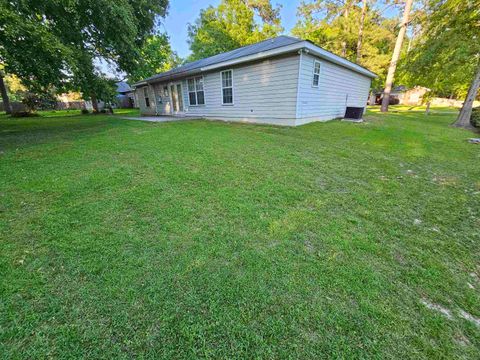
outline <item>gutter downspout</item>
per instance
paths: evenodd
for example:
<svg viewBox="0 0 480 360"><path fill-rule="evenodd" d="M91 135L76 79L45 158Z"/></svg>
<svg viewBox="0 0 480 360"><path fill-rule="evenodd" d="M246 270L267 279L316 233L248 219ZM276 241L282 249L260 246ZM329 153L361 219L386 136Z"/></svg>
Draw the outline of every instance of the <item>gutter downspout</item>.
<svg viewBox="0 0 480 360"><path fill-rule="evenodd" d="M299 61L298 72L297 85L296 104L295 123L295 127L297 124L297 120L299 119L300 115L300 83L301 69L303 57L303 49L298 50L299 56Z"/></svg>

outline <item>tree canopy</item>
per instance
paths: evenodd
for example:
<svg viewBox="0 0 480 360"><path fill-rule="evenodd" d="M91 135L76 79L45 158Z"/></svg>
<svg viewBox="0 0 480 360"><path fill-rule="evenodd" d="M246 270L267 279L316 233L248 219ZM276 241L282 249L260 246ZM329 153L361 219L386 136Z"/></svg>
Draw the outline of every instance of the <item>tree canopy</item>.
<svg viewBox="0 0 480 360"><path fill-rule="evenodd" d="M447 1L433 0L427 0L421 13L417 15L418 33L414 40L409 53L404 55L401 64L402 81L406 84L411 86L418 85L424 86L432 90L436 95L448 97L448 96L461 97L465 96L478 66L478 60L480 56L480 2L473 0L451 0Z"/></svg>
<svg viewBox="0 0 480 360"><path fill-rule="evenodd" d="M258 0L254 1L240 0L223 0L218 7L211 6L201 11L200 15L193 24L188 24L188 31L189 43L192 53L188 60L191 61L211 56L276 36L283 30L280 24L279 7L274 8L269 0Z"/></svg>
<svg viewBox="0 0 480 360"><path fill-rule="evenodd" d="M128 79L133 82L147 78L158 73L166 71L181 64L181 60L177 53L173 51L170 45L168 36L165 34L155 34L147 37L144 45L140 48L139 55L137 59L138 63L128 74Z"/></svg>
<svg viewBox="0 0 480 360"><path fill-rule="evenodd" d="M95 66L95 59L105 59L115 64L119 71L130 72L135 70L140 50L147 37L151 34L157 20L166 14L168 0L66 0L62 1L50 0L26 0L19 2L0 0L0 60L5 66L6 72L16 74L25 86L43 89L52 87L80 89L86 98L94 100L111 88L111 84Z"/></svg>
<svg viewBox="0 0 480 360"><path fill-rule="evenodd" d="M357 53L362 11L362 2L351 0L316 0L308 3L302 2L298 8L297 14L298 20L292 32L296 36L307 39L324 48L336 54L344 57L352 61L357 61ZM396 20L385 18L377 7L375 0L371 0L367 3L362 32L362 50L358 62L379 75L378 83L382 83L385 77L396 37Z"/></svg>

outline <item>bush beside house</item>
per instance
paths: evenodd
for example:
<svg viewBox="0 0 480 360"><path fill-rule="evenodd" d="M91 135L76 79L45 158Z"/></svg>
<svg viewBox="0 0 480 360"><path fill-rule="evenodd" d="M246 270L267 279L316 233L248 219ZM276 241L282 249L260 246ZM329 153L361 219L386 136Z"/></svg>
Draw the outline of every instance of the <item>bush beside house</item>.
<svg viewBox="0 0 480 360"><path fill-rule="evenodd" d="M472 112L470 120L471 125L477 128L480 128L480 107L477 107L472 109Z"/></svg>

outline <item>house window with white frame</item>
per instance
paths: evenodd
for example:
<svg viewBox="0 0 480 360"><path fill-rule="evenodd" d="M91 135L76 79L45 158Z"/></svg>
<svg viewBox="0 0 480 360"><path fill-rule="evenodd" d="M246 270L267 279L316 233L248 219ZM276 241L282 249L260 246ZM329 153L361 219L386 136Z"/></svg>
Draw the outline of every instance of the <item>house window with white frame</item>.
<svg viewBox="0 0 480 360"><path fill-rule="evenodd" d="M148 107L150 107L150 101L149 97L148 88L146 87L145 86L143 90L144 94L145 106Z"/></svg>
<svg viewBox="0 0 480 360"><path fill-rule="evenodd" d="M227 105L233 104L233 77L232 70L221 71L222 89L222 104Z"/></svg>
<svg viewBox="0 0 480 360"><path fill-rule="evenodd" d="M320 71L321 67L321 63L320 62L315 60L314 63L313 75L312 86L314 87L318 87L319 85Z"/></svg>
<svg viewBox="0 0 480 360"><path fill-rule="evenodd" d="M187 80L188 89L189 97L189 104L192 106L200 105L204 105L205 103L204 90L203 82L203 78L204 77L200 76L199 77L191 78Z"/></svg>

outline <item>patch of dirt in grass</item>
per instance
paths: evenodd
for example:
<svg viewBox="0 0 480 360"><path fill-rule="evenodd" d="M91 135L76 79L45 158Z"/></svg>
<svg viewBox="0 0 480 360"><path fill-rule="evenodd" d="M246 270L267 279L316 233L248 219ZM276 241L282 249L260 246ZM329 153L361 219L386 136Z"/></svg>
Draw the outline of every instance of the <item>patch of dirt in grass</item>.
<svg viewBox="0 0 480 360"><path fill-rule="evenodd" d="M462 346L469 346L470 344L470 342L468 338L464 335L460 333L458 335L457 333L455 337L454 338L455 342Z"/></svg>
<svg viewBox="0 0 480 360"><path fill-rule="evenodd" d="M315 248L314 246L310 241L306 240L304 243L306 251L310 253L314 253L315 252Z"/></svg>
<svg viewBox="0 0 480 360"><path fill-rule="evenodd" d="M459 315L464 319L469 321L473 323L477 326L480 327L480 319L476 317L461 309L459 311Z"/></svg>
<svg viewBox="0 0 480 360"><path fill-rule="evenodd" d="M432 180L434 182L439 185L444 186L454 186L458 185L458 177L454 176L434 176Z"/></svg>
<svg viewBox="0 0 480 360"><path fill-rule="evenodd" d="M422 298L421 303L429 309L432 310L439 312L447 318L451 320L454 319L450 310L438 304L432 303L426 300L427 299L423 299Z"/></svg>
<svg viewBox="0 0 480 360"><path fill-rule="evenodd" d="M395 250L393 256L397 263L398 263L403 266L404 266L408 263L407 262L402 254L397 250Z"/></svg>
<svg viewBox="0 0 480 360"><path fill-rule="evenodd" d="M454 318L452 314L452 311L438 304L433 303L426 300L427 299L423 299L422 298L421 303L429 309L438 312L450 320L453 320ZM456 311L457 315L466 320L471 322L477 326L480 327L480 318L478 318L474 316L462 309L459 309Z"/></svg>

